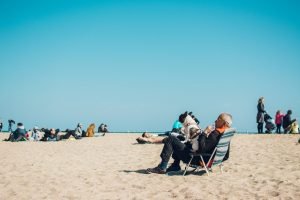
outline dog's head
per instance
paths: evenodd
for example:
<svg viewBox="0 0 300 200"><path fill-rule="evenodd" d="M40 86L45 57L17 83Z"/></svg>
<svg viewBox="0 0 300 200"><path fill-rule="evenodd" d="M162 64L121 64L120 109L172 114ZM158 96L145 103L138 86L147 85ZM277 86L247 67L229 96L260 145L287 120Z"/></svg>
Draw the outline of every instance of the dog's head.
<svg viewBox="0 0 300 200"><path fill-rule="evenodd" d="M184 114L183 112L179 117L179 122L183 124L185 120L188 115L188 114L187 110Z"/></svg>

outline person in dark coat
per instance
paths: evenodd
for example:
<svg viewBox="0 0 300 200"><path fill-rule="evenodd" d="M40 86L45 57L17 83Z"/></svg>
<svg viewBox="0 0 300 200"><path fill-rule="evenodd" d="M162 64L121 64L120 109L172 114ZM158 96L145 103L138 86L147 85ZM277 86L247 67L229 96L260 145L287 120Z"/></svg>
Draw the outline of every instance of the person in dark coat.
<svg viewBox="0 0 300 200"><path fill-rule="evenodd" d="M8 122L9 126L8 124L8 132L12 132L12 127L14 123L15 125L15 121L11 119L9 119Z"/></svg>
<svg viewBox="0 0 300 200"><path fill-rule="evenodd" d="M286 133L290 133L292 126L291 126L295 121L296 123L296 119L291 120L293 119L291 119L292 111L293 110L288 110L286 115L283 117L283 121L282 125L284 130L285 135Z"/></svg>
<svg viewBox="0 0 300 200"><path fill-rule="evenodd" d="M257 114L256 118L258 133L263 133L264 117L264 113L266 112L264 108L264 97L260 97L258 101L257 110L258 111Z"/></svg>
<svg viewBox="0 0 300 200"><path fill-rule="evenodd" d="M2 131L3 125L3 123L0 119L0 133Z"/></svg>

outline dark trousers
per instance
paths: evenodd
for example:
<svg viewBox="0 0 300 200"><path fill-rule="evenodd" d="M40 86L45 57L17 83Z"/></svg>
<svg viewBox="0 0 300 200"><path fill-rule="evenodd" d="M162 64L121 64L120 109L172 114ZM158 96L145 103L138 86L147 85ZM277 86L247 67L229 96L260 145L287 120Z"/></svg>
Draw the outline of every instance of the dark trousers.
<svg viewBox="0 0 300 200"><path fill-rule="evenodd" d="M258 133L263 133L263 123L258 123L257 128L258 129Z"/></svg>
<svg viewBox="0 0 300 200"><path fill-rule="evenodd" d="M76 137L75 130L69 130L69 132L68 130L66 134L61 136L60 139L69 139L69 138L71 135L75 138L79 137L77 135Z"/></svg>
<svg viewBox="0 0 300 200"><path fill-rule="evenodd" d="M190 154L191 152L191 145L189 144L182 143L177 137L173 136L169 136L163 139L164 146L162 151L160 155L162 162L169 162L171 155L174 160L174 164L178 164L179 165L181 159L184 163L188 163L191 158ZM193 159L193 162L197 163L198 161L199 163L199 159Z"/></svg>
<svg viewBox="0 0 300 200"><path fill-rule="evenodd" d="M279 134L281 133L281 124L276 124L277 129L276 127L276 133L280 133Z"/></svg>
<svg viewBox="0 0 300 200"><path fill-rule="evenodd" d="M13 126L9 125L8 130L8 132L12 132L12 127Z"/></svg>
<svg viewBox="0 0 300 200"><path fill-rule="evenodd" d="M162 142L164 143L164 146L160 155L162 162L169 162L169 160L171 157L174 151L184 151L186 145L181 142L177 137L173 136L169 136L165 138L164 138Z"/></svg>

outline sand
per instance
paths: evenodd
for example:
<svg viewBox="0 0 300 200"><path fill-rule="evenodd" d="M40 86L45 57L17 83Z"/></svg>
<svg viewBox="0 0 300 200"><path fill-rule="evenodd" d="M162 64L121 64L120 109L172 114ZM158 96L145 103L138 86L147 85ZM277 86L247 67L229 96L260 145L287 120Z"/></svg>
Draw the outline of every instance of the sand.
<svg viewBox="0 0 300 200"><path fill-rule="evenodd" d="M202 173L188 175L184 177L177 175L170 176L155 174L145 174L144 169L156 166L160 160L159 155L163 145L146 144L142 145L135 142L136 134L108 134L104 137L86 138L75 141L70 140L57 142L21 142L17 143L5 142L0 142L0 199L109 199L300 199L300 145L296 145L299 135L235 135L232 141L230 159L225 163L223 175L217 167L210 176ZM8 134L0 134L0 140L6 138Z"/></svg>

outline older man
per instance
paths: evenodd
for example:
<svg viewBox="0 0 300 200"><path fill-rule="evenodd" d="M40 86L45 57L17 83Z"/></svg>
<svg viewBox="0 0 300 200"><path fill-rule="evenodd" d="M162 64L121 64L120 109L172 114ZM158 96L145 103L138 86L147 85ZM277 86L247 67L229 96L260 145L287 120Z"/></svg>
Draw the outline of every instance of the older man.
<svg viewBox="0 0 300 200"><path fill-rule="evenodd" d="M220 114L215 122L215 128L213 131L211 127L207 127L204 132L197 136L197 141L198 145L193 145L189 143L183 143L177 138L173 136L169 136L163 140L164 146L160 156L162 160L160 164L156 167L147 169L147 173L153 173L164 174L170 171L176 171L180 170L180 160L187 162L191 159L190 154L193 150L202 153L206 153L211 154L218 143L221 137L225 130L231 127L232 121L232 116L227 113ZM167 169L168 162L172 155L174 159L174 163ZM229 155L229 149L224 159L228 159ZM210 158L204 156L204 160L206 161Z"/></svg>

